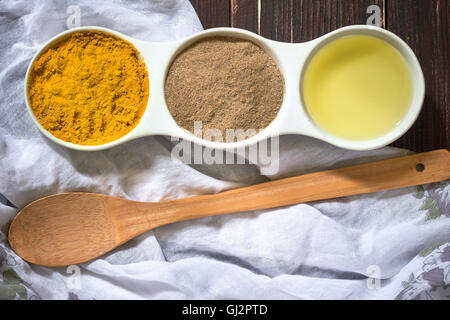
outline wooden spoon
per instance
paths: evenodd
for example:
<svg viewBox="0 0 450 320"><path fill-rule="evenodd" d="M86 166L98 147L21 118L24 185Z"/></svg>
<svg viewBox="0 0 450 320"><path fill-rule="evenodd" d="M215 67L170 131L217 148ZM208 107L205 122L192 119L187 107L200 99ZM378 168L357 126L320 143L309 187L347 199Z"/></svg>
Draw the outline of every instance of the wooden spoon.
<svg viewBox="0 0 450 320"><path fill-rule="evenodd" d="M83 193L68 193L49 196L33 202L21 210L12 222L9 232L9 241L14 251L25 260L35 264L55 267L81 263L98 257L142 233L157 227L179 221L236 212L264 209L306 202L347 196L441 181L450 178L450 154L446 149L429 152L358 165L297 176L264 183L211 195L206 195L170 201L151 203L138 202L99 194Z"/></svg>

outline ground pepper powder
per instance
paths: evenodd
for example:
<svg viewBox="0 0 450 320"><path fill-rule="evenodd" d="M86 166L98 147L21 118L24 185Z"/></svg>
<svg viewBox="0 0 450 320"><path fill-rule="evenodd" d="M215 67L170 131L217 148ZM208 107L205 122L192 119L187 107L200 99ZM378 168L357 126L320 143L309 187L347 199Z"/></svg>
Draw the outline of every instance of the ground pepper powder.
<svg viewBox="0 0 450 320"><path fill-rule="evenodd" d="M177 124L194 134L194 121L202 121L202 134L209 129L219 129L225 142L232 142L226 140L226 129L258 130L265 128L276 116L282 103L284 94L284 80L276 64L266 52L253 42L241 39L228 37L207 37L193 44L176 57L169 69L165 84L165 99L170 112ZM241 136L234 140L241 140L249 136Z"/></svg>
<svg viewBox="0 0 450 320"><path fill-rule="evenodd" d="M76 32L43 53L32 65L28 89L29 102L33 112L42 126L56 137L70 143L85 145L99 145L116 140L128 133L137 125L145 110L147 104L149 92L148 73L144 62L139 59L139 53L132 44L107 33L96 31Z"/></svg>

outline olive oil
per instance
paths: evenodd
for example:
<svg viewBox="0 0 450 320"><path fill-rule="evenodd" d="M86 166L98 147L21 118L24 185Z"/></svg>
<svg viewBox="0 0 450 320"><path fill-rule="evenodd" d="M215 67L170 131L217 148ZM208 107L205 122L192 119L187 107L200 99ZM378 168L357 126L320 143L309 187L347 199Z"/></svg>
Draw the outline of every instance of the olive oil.
<svg viewBox="0 0 450 320"><path fill-rule="evenodd" d="M361 35L354 35L341 38L328 43L315 54L308 65L303 79L302 92L304 103L311 118L319 127L333 135L350 140L369 140L386 134L397 126L408 110L412 99L412 78L407 64L400 52L388 43L376 37Z"/></svg>

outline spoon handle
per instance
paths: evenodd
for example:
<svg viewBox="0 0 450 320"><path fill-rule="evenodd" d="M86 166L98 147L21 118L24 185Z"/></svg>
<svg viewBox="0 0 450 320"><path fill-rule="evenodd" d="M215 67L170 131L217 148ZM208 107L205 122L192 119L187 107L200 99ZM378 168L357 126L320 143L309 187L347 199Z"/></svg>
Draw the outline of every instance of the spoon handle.
<svg viewBox="0 0 450 320"><path fill-rule="evenodd" d="M282 179L241 188L210 195L199 196L161 203L166 214L158 219L158 226L174 222L236 212L265 209L300 203L341 197L425 184L450 179L450 154L447 149L438 150L336 169L329 170Z"/></svg>

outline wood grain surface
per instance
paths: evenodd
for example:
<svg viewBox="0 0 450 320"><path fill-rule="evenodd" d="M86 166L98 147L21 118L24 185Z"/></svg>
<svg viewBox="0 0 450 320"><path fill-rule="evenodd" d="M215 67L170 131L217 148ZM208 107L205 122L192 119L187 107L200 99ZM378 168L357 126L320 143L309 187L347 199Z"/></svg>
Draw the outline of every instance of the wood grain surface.
<svg viewBox="0 0 450 320"><path fill-rule="evenodd" d="M378 5L381 9L382 27L394 32L407 42L416 54L421 64L425 76L427 92L422 112L414 126L400 139L393 143L394 146L420 152L443 148L450 149L450 142L449 57L450 1L446 0L190 0L205 28L228 26L237 27L249 30L271 39L288 42L301 42L310 40L343 26L354 24L365 24L369 16L366 12L369 5Z"/></svg>

